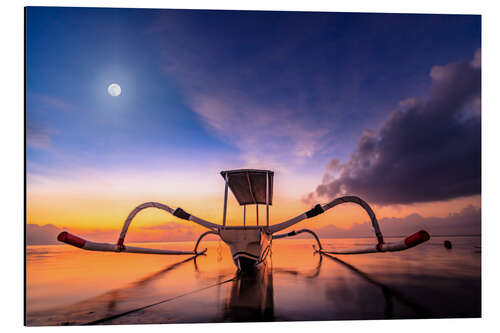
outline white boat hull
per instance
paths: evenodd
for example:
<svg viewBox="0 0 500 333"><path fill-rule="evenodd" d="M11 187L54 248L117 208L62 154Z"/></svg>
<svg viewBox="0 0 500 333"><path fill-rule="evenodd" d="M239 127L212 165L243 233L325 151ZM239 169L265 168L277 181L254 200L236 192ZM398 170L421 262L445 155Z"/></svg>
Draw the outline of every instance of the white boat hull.
<svg viewBox="0 0 500 333"><path fill-rule="evenodd" d="M270 251L272 236L265 227L249 227L245 228L237 227L227 227L219 229L219 234L221 238L230 248L235 265L237 266L239 270L250 270L265 260Z"/></svg>

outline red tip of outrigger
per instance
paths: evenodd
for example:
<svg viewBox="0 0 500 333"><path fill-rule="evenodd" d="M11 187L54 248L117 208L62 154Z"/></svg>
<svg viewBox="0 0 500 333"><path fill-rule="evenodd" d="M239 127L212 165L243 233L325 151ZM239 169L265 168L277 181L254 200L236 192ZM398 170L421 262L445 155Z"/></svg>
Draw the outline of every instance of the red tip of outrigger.
<svg viewBox="0 0 500 333"><path fill-rule="evenodd" d="M421 230L412 235L407 237L404 242L408 248L413 247L429 240L431 238L430 237L429 233L424 230Z"/></svg>
<svg viewBox="0 0 500 333"><path fill-rule="evenodd" d="M62 232L57 236L57 240L80 248L83 248L86 242L85 240L77 236L71 234L65 231L63 232Z"/></svg>

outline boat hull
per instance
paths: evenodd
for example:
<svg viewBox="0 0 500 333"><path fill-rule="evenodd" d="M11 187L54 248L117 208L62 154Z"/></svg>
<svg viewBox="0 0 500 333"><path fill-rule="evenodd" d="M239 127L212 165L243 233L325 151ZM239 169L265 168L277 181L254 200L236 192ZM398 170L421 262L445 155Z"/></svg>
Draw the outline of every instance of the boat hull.
<svg viewBox="0 0 500 333"><path fill-rule="evenodd" d="M242 271L249 271L255 269L256 266L264 262L270 251L272 237L265 227L242 228L228 227L218 231L223 241L229 246L232 253L233 261L237 268Z"/></svg>

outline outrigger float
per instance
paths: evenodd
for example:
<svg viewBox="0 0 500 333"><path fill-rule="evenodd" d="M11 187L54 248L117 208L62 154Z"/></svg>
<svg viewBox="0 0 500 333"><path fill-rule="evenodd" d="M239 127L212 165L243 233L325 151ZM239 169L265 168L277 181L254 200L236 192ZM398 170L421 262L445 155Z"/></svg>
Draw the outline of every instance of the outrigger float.
<svg viewBox="0 0 500 333"><path fill-rule="evenodd" d="M326 204L318 204L306 212L286 221L269 226L269 208L272 204L273 198L273 186L274 172L268 170L240 169L220 172L225 181L224 204L222 225L207 221L188 213L181 208L173 209L167 205L155 202L143 203L130 212L124 223L117 243L100 243L89 241L66 232L61 232L56 239L60 241L85 250L170 255L198 255L206 253L206 248L198 252L198 247L202 239L209 234L217 235L230 247L235 265L240 270L251 270L264 261L270 252L272 241L276 239L295 236L302 233L310 233L315 239L319 247L314 247L317 252L328 254L358 254L401 251L411 248L429 240L430 236L426 231L422 230L398 242L385 243L375 214L369 205L359 197L353 196L345 196L337 198ZM329 250L322 247L319 237L312 230L304 229L281 234L276 234L282 230L288 228L306 219L312 218L338 205L351 202L360 205L366 212L370 218L377 241L373 246L343 250ZM131 222L138 213L146 208L156 208L166 211L178 218L190 221L205 227L208 231L199 236L193 251L178 251L137 247L125 245L124 240ZM228 187L232 192L241 207L243 205L243 226L226 226ZM246 209L248 205L255 205L256 213L256 225L246 225ZM265 205L266 215L265 224L259 226L259 205Z"/></svg>

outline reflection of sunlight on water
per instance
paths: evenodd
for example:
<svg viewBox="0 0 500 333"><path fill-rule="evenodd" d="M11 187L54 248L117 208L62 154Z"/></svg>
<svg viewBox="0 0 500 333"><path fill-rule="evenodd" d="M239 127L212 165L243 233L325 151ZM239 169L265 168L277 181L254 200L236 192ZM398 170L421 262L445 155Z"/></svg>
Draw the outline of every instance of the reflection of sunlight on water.
<svg viewBox="0 0 500 333"><path fill-rule="evenodd" d="M95 296L140 279L152 272L161 271L165 266L173 264L187 258L189 256L167 256L132 254L124 254L85 251L67 246L38 246L27 250L27 279L28 311L34 311L65 304L69 304ZM214 256L203 256L196 261L214 274L225 271L234 272L228 249L221 262L216 262ZM193 267L181 267L176 270L172 280L180 282L175 288L186 288L193 287L197 280L193 273ZM141 244L145 246L153 246L161 248L192 249L192 243L176 243L172 244ZM155 289L168 290L173 285L171 281L165 285L155 285Z"/></svg>
<svg viewBox="0 0 500 333"><path fill-rule="evenodd" d="M338 260L320 256L312 250L313 241L309 239L275 240L270 260L264 273L256 276L248 276L224 283L237 275L228 247L218 242L202 242L199 248L208 247L208 254L192 259L188 256L169 256L91 252L65 246L30 246L27 250L27 302L28 324L84 323L112 316L158 302L163 303L108 321L109 323L225 321L252 320L304 320L311 319L414 318L424 316L478 316L480 312L480 254L474 246L480 246L480 237L452 237L453 249L448 251L442 246L444 238L435 237L428 243L407 251L391 253L337 256ZM372 244L374 239L331 239L322 241L325 248L347 248ZM154 247L184 250L192 249L192 242L166 244L158 243Z"/></svg>

